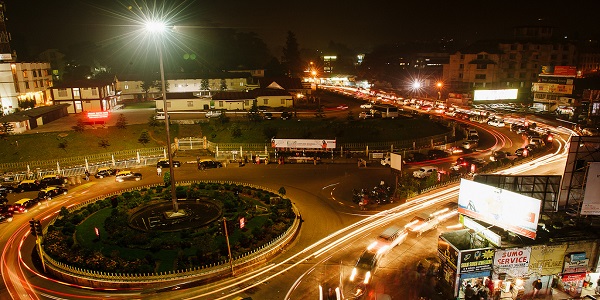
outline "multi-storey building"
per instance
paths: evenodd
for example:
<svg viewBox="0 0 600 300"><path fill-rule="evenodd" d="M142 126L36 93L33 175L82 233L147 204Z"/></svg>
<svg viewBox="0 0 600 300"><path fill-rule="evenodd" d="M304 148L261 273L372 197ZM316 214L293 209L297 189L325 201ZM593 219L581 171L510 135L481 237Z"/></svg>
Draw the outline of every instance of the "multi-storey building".
<svg viewBox="0 0 600 300"><path fill-rule="evenodd" d="M51 104L51 99L50 88L53 86L49 63L33 62L29 63L25 62L4 62L0 64L0 99L3 113L6 114L12 113L19 108L19 101L35 101L35 105L47 105Z"/></svg>
<svg viewBox="0 0 600 300"><path fill-rule="evenodd" d="M566 66L576 64L576 46L572 43L552 39L552 28L540 26L541 27L520 27L515 29L515 38L511 40L501 40L479 41L450 55L450 60L448 64L444 65L443 78L449 85L450 92L470 93L475 89L519 89L519 101L531 101L531 91L532 83L537 81L537 76L540 72L542 66L552 66L557 65Z"/></svg>
<svg viewBox="0 0 600 300"><path fill-rule="evenodd" d="M80 80L69 82L63 82L52 88L52 97L54 104L71 104L68 108L68 113L95 112L109 110L117 105L118 97L115 90L115 85L114 81L100 80L89 79L91 80Z"/></svg>

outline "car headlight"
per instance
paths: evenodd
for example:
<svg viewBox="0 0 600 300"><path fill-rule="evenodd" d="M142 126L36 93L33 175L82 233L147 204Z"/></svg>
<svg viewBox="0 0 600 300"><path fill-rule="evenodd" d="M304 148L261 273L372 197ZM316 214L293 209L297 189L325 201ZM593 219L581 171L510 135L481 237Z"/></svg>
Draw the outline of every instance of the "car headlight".
<svg viewBox="0 0 600 300"><path fill-rule="evenodd" d="M358 269L354 268L353 269L350 276L350 281L354 281L355 278L357 274L357 270Z"/></svg>
<svg viewBox="0 0 600 300"><path fill-rule="evenodd" d="M371 273L372 272L368 271L365 276L363 283L366 284L368 284L370 280L371 274Z"/></svg>

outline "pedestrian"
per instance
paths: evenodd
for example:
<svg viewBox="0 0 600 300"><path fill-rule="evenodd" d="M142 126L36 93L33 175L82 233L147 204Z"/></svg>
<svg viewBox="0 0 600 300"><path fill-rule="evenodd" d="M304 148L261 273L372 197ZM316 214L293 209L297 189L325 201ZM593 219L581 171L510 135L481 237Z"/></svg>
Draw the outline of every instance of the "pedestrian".
<svg viewBox="0 0 600 300"><path fill-rule="evenodd" d="M472 288L470 283L467 283L466 287L464 291L465 298L463 299L468 300L474 300L475 294L475 292L473 288Z"/></svg>
<svg viewBox="0 0 600 300"><path fill-rule="evenodd" d="M86 169L85 172L85 177L86 181L89 181L90 175L89 171Z"/></svg>
<svg viewBox="0 0 600 300"><path fill-rule="evenodd" d="M537 280L532 283L533 290L533 294L532 299L536 297L539 293L543 286L541 279L538 278Z"/></svg>
<svg viewBox="0 0 600 300"><path fill-rule="evenodd" d="M163 167L159 166L157 168L157 175L160 177L162 174L162 168Z"/></svg>

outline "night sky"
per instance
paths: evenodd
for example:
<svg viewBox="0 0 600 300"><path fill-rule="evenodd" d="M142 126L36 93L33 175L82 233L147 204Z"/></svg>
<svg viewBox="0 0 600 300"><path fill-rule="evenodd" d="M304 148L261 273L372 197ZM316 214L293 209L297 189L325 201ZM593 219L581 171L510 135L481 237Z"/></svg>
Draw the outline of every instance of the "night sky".
<svg viewBox="0 0 600 300"><path fill-rule="evenodd" d="M359 1L316 1L262 0L252 1L198 0L194 1L172 0L165 3L184 3L185 9L175 16L177 25L183 24L196 28L209 26L230 27L243 32L255 32L261 37L273 52L284 46L287 30L294 32L301 48L323 49L332 41L344 44L355 50L368 51L377 45L401 41L453 39L462 43L482 39L510 37L514 26L534 24L541 22L584 37L598 37L600 32L598 13L600 9L600 1ZM101 43L132 30L131 14L126 8L134 2L121 0L87 1L66 0L54 1L26 0L5 0L8 31L12 33L15 44L25 44L35 52L50 48L63 48L74 42L85 40ZM152 7L156 0L149 1Z"/></svg>

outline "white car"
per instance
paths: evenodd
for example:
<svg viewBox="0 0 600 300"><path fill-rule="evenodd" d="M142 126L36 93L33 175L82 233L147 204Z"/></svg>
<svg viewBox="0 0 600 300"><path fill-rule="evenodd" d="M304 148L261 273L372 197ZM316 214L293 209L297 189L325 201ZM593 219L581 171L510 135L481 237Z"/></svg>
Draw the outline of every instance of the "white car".
<svg viewBox="0 0 600 300"><path fill-rule="evenodd" d="M488 125L494 126L497 127L504 127L505 125L504 121L502 120L494 119L489 121L488 120Z"/></svg>
<svg viewBox="0 0 600 300"><path fill-rule="evenodd" d="M371 103L368 103L360 105L360 108L363 109L371 109L373 105Z"/></svg>
<svg viewBox="0 0 600 300"><path fill-rule="evenodd" d="M222 112L220 111L208 111L205 116L207 117L205 118L209 118L218 117L222 115Z"/></svg>
<svg viewBox="0 0 600 300"><path fill-rule="evenodd" d="M413 177L421 179L429 177L434 171L438 171L438 167L434 166L425 166L423 167L422 167L418 170L413 172Z"/></svg>

